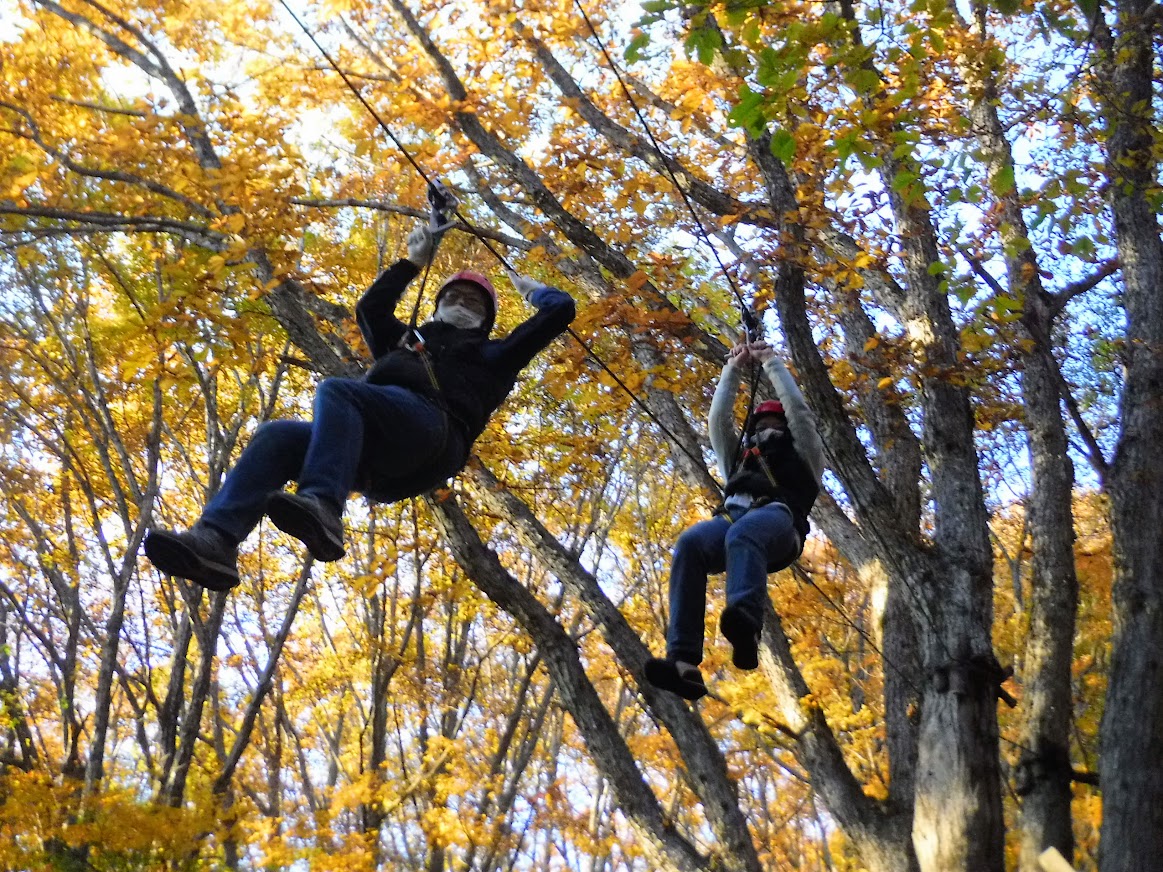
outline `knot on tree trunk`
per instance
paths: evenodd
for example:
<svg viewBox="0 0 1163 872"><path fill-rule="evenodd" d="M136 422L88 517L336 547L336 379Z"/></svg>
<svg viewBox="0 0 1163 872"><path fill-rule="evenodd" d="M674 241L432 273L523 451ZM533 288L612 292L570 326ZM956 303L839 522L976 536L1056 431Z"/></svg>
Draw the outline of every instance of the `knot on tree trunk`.
<svg viewBox="0 0 1163 872"><path fill-rule="evenodd" d="M1074 775L1067 748L1058 744L1042 742L1034 749L1024 748L1013 770L1014 791L1020 798L1033 792L1040 783L1061 781L1070 782Z"/></svg>
<svg viewBox="0 0 1163 872"><path fill-rule="evenodd" d="M964 697L984 687L991 689L994 694L1012 708L1018 704L1016 700L1001 684L1013 675L1013 669L1001 665L996 656L992 653L955 658L935 668L933 678L933 687L940 693L951 692L960 697Z"/></svg>

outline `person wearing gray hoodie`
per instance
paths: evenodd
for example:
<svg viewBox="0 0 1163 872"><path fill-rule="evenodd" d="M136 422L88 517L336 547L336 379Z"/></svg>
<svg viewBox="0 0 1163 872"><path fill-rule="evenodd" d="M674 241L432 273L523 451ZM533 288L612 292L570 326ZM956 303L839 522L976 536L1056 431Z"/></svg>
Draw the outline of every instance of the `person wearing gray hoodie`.
<svg viewBox="0 0 1163 872"><path fill-rule="evenodd" d="M726 602L719 628L733 648L733 664L740 669L756 669L768 574L786 567L799 557L809 530L808 514L819 492L823 466L823 448L814 416L790 373L766 341L740 344L732 348L713 397L709 417L709 435L725 485L725 500L712 518L695 524L680 534L672 559L666 658L651 658L646 665L646 678L654 685L694 701L708 692L698 666L702 661L708 575L726 571ZM751 361L761 364L779 399L758 404L744 427L742 438L735 428L733 406L741 385L743 365Z"/></svg>

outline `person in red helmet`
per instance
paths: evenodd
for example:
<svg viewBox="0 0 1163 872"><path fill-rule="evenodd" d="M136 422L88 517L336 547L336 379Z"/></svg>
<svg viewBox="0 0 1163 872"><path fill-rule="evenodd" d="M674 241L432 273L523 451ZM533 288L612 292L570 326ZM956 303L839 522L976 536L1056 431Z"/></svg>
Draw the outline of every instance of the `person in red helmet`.
<svg viewBox="0 0 1163 872"><path fill-rule="evenodd" d="M153 528L145 539L145 553L158 569L216 591L238 585L237 547L266 513L278 528L302 541L315 559L334 562L345 554L342 512L352 490L383 503L422 494L459 472L492 413L510 393L521 369L568 327L576 312L570 295L510 272L512 284L538 312L502 339L490 339L497 308L497 292L487 277L467 270L449 277L437 292L432 320L414 328L396 318L395 309L406 287L430 261L439 237L422 225L407 238L408 257L387 268L355 306L358 325L375 361L363 378L326 378L317 386L313 421L277 420L262 424L196 523L183 533ZM283 489L291 480L298 482L294 494Z"/></svg>
<svg viewBox="0 0 1163 872"><path fill-rule="evenodd" d="M823 449L814 417L793 378L766 342L736 345L731 351L712 401L709 419L710 439L726 484L724 502L711 519L697 523L683 532L676 543L671 567L666 658L648 659L644 671L649 682L693 701L708 693L698 666L702 662L707 575L726 571L726 604L720 619L720 631L733 647L733 664L746 671L758 667L758 644L762 626L768 574L790 565L800 554L809 529L808 514L818 494L823 468ZM750 361L761 363L780 400L758 403L745 425L742 440L734 427L733 408L741 384L741 366Z"/></svg>

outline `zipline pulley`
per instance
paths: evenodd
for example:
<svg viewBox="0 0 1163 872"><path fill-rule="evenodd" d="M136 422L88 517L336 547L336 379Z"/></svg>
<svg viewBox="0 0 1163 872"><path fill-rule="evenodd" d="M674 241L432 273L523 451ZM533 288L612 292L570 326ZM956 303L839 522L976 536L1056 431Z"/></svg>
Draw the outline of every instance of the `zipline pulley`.
<svg viewBox="0 0 1163 872"><path fill-rule="evenodd" d="M434 238L434 244L455 222L448 219L449 214L455 212L459 204L457 197L448 187L438 181L432 181L428 183L427 197L430 208L429 226Z"/></svg>
<svg viewBox="0 0 1163 872"><path fill-rule="evenodd" d="M753 307L749 305L740 306L741 318L748 342L757 342L762 340L764 332L763 327Z"/></svg>

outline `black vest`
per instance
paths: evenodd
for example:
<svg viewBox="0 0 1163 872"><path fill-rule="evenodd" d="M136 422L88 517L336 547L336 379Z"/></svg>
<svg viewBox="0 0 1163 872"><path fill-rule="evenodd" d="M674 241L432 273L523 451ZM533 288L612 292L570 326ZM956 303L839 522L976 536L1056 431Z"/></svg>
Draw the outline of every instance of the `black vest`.
<svg viewBox="0 0 1163 872"><path fill-rule="evenodd" d="M784 503L792 512L797 530L805 539L810 529L808 514L818 495L820 487L812 470L796 451L790 430L786 430L779 438L766 440L757 450L745 444L743 461L735 466L725 490L725 497L738 493L768 502Z"/></svg>
<svg viewBox="0 0 1163 872"><path fill-rule="evenodd" d="M397 348L378 358L366 376L368 383L400 386L431 399L444 408L463 429L467 448L482 432L490 416L515 386L515 374L488 364L481 351L482 344L488 340L484 329L465 330L442 322L428 322L418 329L424 340L424 356L409 348Z"/></svg>

